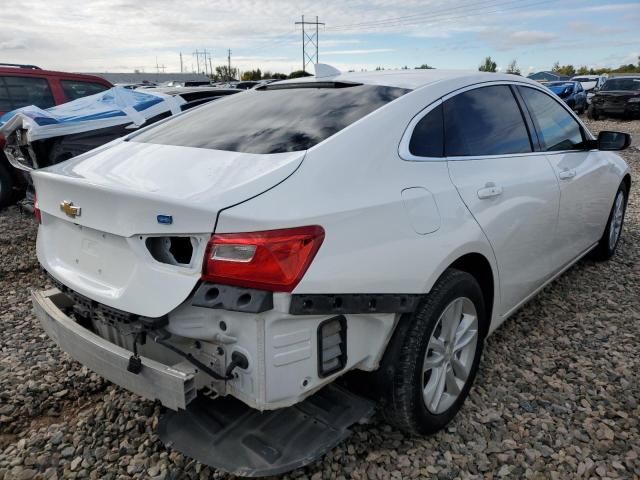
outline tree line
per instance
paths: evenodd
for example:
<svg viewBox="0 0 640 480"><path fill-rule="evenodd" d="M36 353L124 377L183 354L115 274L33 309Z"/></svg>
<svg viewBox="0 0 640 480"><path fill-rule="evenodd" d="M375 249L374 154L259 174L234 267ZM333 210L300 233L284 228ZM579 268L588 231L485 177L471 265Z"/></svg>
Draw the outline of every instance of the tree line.
<svg viewBox="0 0 640 480"><path fill-rule="evenodd" d="M561 65L557 60L554 64L551 70L552 72L567 76L582 75L598 75L606 73L640 73L640 56L638 56L638 61L637 65L632 63L623 65L616 68L602 68L596 69L585 66L580 66L576 68L572 65ZM478 68L479 71L488 72L497 72L497 63L488 55ZM521 72L514 58L505 70L505 73L521 75Z"/></svg>
<svg viewBox="0 0 640 480"><path fill-rule="evenodd" d="M301 70L295 71L288 75L283 73L273 72L266 70L263 73L259 67L258 69L246 71L242 74L241 80L246 81L253 81L267 79L274 79L281 80L294 78L298 78L306 76L311 76L311 74L305 71Z"/></svg>

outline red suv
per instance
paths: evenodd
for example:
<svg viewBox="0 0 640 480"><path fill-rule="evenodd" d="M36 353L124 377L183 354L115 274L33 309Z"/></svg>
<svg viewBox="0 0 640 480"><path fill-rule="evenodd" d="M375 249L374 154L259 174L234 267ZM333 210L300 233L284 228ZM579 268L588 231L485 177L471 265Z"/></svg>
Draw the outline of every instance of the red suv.
<svg viewBox="0 0 640 480"><path fill-rule="evenodd" d="M6 64L0 63L0 116L9 111L29 105L34 105L43 109L71 101L81 97L98 93L113 87L111 83L99 77L88 75L42 70L38 67L31 65ZM15 193L19 192L24 186L24 180L11 166L2 151L5 141L0 134L0 208L9 204L15 197Z"/></svg>

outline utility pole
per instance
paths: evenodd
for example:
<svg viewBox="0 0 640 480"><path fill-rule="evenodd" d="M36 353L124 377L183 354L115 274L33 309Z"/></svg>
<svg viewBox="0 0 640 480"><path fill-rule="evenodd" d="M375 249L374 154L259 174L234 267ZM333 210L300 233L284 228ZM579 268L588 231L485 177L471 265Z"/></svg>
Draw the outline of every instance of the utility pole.
<svg viewBox="0 0 640 480"><path fill-rule="evenodd" d="M309 63L314 64L318 63L319 55L319 25L325 25L325 23L319 22L317 15L315 21L315 22L304 21L304 16L303 14L300 22L295 22L296 25L302 25L302 70L306 72L306 67ZM315 25L315 33L309 35L305 30L305 25ZM309 50L306 46L310 44L311 46L311 54L309 54ZM315 56L313 53L313 48L315 48Z"/></svg>
<svg viewBox="0 0 640 480"><path fill-rule="evenodd" d="M200 72L199 55L200 53L196 48L196 51L191 54L196 56L197 68L197 72L198 74L202 72Z"/></svg>
<svg viewBox="0 0 640 480"><path fill-rule="evenodd" d="M211 63L211 52L207 51L206 47L202 52L203 56L203 60L205 72L205 74L210 75L208 74L213 75L213 69ZM209 72L206 71L209 70Z"/></svg>
<svg viewBox="0 0 640 480"><path fill-rule="evenodd" d="M180 72L183 73L183 61L182 52L180 52Z"/></svg>
<svg viewBox="0 0 640 480"><path fill-rule="evenodd" d="M231 80L232 76L231 75L231 51L232 50L228 49L228 81Z"/></svg>
<svg viewBox="0 0 640 480"><path fill-rule="evenodd" d="M156 56L156 70L159 75L161 69L162 69L163 74L166 68L167 67L163 64L164 65L159 65L158 63L158 59Z"/></svg>

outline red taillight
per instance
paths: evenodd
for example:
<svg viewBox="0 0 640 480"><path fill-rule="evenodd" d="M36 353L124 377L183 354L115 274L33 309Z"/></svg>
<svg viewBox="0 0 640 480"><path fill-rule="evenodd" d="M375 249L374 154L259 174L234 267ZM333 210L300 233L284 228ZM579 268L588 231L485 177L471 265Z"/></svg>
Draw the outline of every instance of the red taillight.
<svg viewBox="0 0 640 480"><path fill-rule="evenodd" d="M207 246L203 268L202 279L207 281L273 291L291 292L300 281L324 240L324 229L319 226L307 226L296 228L245 233L219 234L213 235Z"/></svg>
<svg viewBox="0 0 640 480"><path fill-rule="evenodd" d="M41 211L39 208L39 203L36 195L34 198L34 213L35 217L39 224L43 223L42 222L42 216Z"/></svg>

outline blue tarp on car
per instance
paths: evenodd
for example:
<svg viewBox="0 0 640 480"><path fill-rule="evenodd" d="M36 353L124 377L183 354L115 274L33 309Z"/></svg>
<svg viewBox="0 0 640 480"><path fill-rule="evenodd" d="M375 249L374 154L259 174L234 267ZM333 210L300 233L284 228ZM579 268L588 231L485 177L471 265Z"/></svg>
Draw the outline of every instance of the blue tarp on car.
<svg viewBox="0 0 640 480"><path fill-rule="evenodd" d="M31 141L83 132L120 125L129 124L136 127L143 125L148 119L166 112L173 114L181 113L180 107L185 101L178 96L172 96L159 93L151 93L117 87L44 110L34 106L28 106L7 113L0 118L0 132L6 136L17 129L26 129L27 139Z"/></svg>

